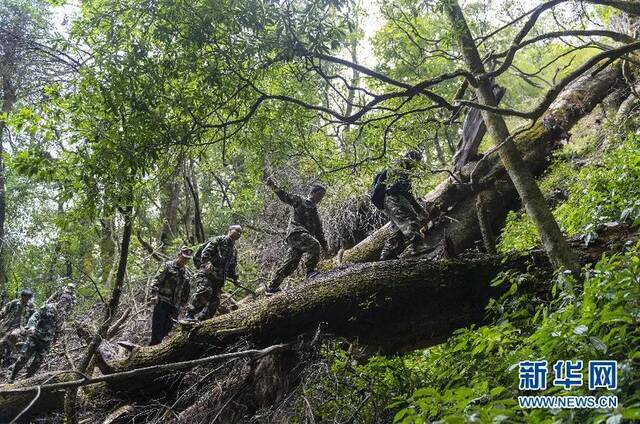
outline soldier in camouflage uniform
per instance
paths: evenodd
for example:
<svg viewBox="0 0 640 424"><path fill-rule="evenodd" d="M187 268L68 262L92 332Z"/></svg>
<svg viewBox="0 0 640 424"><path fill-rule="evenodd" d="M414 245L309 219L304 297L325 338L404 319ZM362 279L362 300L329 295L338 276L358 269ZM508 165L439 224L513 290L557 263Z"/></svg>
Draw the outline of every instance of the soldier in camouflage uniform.
<svg viewBox="0 0 640 424"><path fill-rule="evenodd" d="M61 331L61 322L58 318L57 306L54 304L46 304L32 315L27 324L27 329L28 339L22 347L20 355L13 367L9 381L13 382L20 371L33 356L31 364L27 368L26 378L30 377L36 373L57 334ZM62 298L59 303L60 307L66 307L65 303L68 299Z"/></svg>
<svg viewBox="0 0 640 424"><path fill-rule="evenodd" d="M241 237L242 229L240 225L230 225L227 235L216 237L207 242L202 252L200 266L195 277L196 288L188 307L186 319L202 321L214 316L220 304L220 295L227 277L237 283L238 277L236 269L237 263L237 251L234 243Z"/></svg>
<svg viewBox="0 0 640 424"><path fill-rule="evenodd" d="M47 299L44 303L48 304L50 303L54 304L58 304L62 300L64 305L63 309L58 308L58 319L62 321L62 322L66 322L72 311L75 305L76 301L76 285L72 281L66 284ZM63 282L64 280L60 281Z"/></svg>
<svg viewBox="0 0 640 424"><path fill-rule="evenodd" d="M288 248L283 262L276 271L266 290L267 296L277 293L283 280L295 271L302 257L306 255L304 263L308 279L316 273L316 267L319 261L321 249L326 252L328 248L324 235L321 221L316 206L324 197L326 190L322 185L315 184L310 187L308 197L306 198L288 193L277 186L272 179L268 178L266 183L275 193L281 201L293 207L287 231L286 240Z"/></svg>
<svg viewBox="0 0 640 424"><path fill-rule="evenodd" d="M152 283L151 288L152 303L155 304L152 317L152 332L150 346L158 344L168 335L172 328L175 320L177 320L180 306L186 304L188 300L190 290L188 278L186 271L186 264L192 257L193 251L186 246L182 246L179 251L175 259L164 263L160 271L155 277Z"/></svg>
<svg viewBox="0 0 640 424"><path fill-rule="evenodd" d="M27 289L23 289L20 294L20 298L7 303L0 312L0 332L3 336L0 339L0 360L4 367L9 362L10 357L21 337L22 330L25 326L29 318L33 312L33 304L30 302L33 296L32 290Z"/></svg>
<svg viewBox="0 0 640 424"><path fill-rule="evenodd" d="M410 173L419 163L422 159L421 153L414 151L409 151L401 158L396 167L388 170L386 182L387 187L384 202L384 210L391 222L392 234L387 240L381 253L380 260L388 260L397 258L409 244L416 253L426 248L420 229L424 213L423 209L412 194L411 187Z"/></svg>

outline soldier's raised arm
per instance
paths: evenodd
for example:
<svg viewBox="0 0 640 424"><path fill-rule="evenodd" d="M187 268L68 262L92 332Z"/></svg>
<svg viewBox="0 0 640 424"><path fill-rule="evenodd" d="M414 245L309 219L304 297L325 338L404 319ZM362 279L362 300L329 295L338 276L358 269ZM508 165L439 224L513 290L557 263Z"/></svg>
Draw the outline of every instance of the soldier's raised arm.
<svg viewBox="0 0 640 424"><path fill-rule="evenodd" d="M300 196L289 193L277 186L273 179L270 177L268 177L265 182L268 187L271 188L281 201L290 205L296 207L302 202L302 198Z"/></svg>

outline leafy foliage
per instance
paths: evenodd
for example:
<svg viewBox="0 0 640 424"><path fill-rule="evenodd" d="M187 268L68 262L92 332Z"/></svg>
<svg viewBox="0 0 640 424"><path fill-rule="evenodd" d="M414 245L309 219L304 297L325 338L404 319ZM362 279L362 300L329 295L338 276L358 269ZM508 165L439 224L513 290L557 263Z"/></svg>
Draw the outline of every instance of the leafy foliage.
<svg viewBox="0 0 640 424"><path fill-rule="evenodd" d="M566 163L560 163L541 181L541 187L550 197L555 192L566 192L568 199L554 209L554 215L567 235L581 235L587 243L595 236L598 227L609 222L625 222L637 227L640 223L640 136L631 133L624 142L604 154L601 163L584 165L577 169ZM530 219L523 212L511 212L508 217L499 242L499 250L504 252L512 250L525 250L541 243Z"/></svg>
<svg viewBox="0 0 640 424"><path fill-rule="evenodd" d="M329 351L332 364L330 377L311 387L317 390L340 389L338 393L323 398L326 402L313 409L322 417L345 416L353 411L353 405L362 404L358 417L363 422L425 423L430 422L455 423L476 422L545 423L568 422L616 422L622 418L631 420L640 418L640 397L635 389L640 379L635 363L639 358L640 330L637 324L640 317L637 306L640 301L640 244L624 254L605 257L592 268L585 270L587 277L582 286L564 275L559 275L551 282L554 295L550 300L533 295L526 297L509 290L503 298L490 304L488 310L492 323L478 328L461 329L443 345L393 358L375 357L361 364L342 351ZM518 361L544 359L551 363L561 359L597 360L605 358L618 360L619 386L614 392L589 392L585 387L564 391L549 384L547 390L535 394L558 395L615 395L619 397L620 407L616 410L521 410L517 403L517 397L527 393L518 390ZM507 274L497 278L493 284L531 284L528 274Z"/></svg>

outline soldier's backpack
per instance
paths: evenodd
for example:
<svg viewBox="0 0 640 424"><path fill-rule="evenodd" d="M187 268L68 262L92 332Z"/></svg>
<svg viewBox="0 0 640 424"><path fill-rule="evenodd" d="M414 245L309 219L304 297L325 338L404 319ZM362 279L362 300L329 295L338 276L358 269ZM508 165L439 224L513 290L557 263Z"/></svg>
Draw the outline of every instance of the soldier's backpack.
<svg viewBox="0 0 640 424"><path fill-rule="evenodd" d="M385 182L387 178L387 170L384 170L376 175L372 186L370 192L370 197L372 202L376 208L380 209L384 209L384 201L387 187Z"/></svg>
<svg viewBox="0 0 640 424"><path fill-rule="evenodd" d="M199 269L202 264L202 254L207 245L212 241L208 240L200 245L193 256L193 262L196 269Z"/></svg>

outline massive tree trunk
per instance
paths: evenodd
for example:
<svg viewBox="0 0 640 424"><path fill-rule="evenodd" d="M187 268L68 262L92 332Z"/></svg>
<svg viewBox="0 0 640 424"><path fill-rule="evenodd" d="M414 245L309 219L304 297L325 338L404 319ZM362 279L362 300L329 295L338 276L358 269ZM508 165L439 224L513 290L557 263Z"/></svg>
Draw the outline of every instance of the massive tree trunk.
<svg viewBox="0 0 640 424"><path fill-rule="evenodd" d="M103 373L108 374L214 355L229 349L240 342L258 347L297 340L301 335L313 335L321 324L323 333L352 340L384 353L401 352L442 342L457 329L483 322L486 303L501 293L503 288L490 286L491 280L501 271L518 269L536 273L539 281L547 281L553 270L543 251L537 251L505 257L483 255L439 262L419 259L353 264L324 273L305 284L270 298L263 298L235 311L178 331L158 346L136 348L127 359L97 362ZM152 371L143 375L122 376L109 384L111 389L137 396L167 387L167 371ZM604 251L615 250L630 238L637 238L637 234L630 236L625 228L620 227L602 235L588 248L575 245L582 263L597 261ZM1 391L39 384L49 376L42 376L0 388L0 420L11 418L33 398L33 392L3 395ZM60 398L45 389L35 410L42 414L50 408L60 408ZM545 292L549 288L543 285L528 285L517 288L522 292ZM56 376L47 382L52 383L77 379L75 375Z"/></svg>
<svg viewBox="0 0 640 424"><path fill-rule="evenodd" d="M546 251L555 267L571 270L575 273L579 272L578 266L546 201L533 176L523 159L521 153L511 139L511 135L502 116L483 110L482 114L485 124L507 172L518 193L529 216L537 228ZM459 41L466 64L474 75L478 76L476 91L480 104L492 107L497 106L497 102L490 79L482 75L486 72L476 45L457 0L451 0L445 3L445 8Z"/></svg>
<svg viewBox="0 0 640 424"><path fill-rule="evenodd" d="M472 247L480 238L480 230L476 215L474 190L481 193L486 203L492 205L489 217L495 230L501 227L508 212L519 206L517 192L510 180L502 163L497 155L493 154L476 162L472 162L465 166L455 179L449 178L440 184L424 198L431 225L427 233L427 242L434 245L440 243L445 231L458 254ZM548 166L551 152L561 146L561 142L567 138L570 130L578 120L589 113L611 92L622 82L620 63L615 63L594 76L586 75L568 86L550 107L546 113L530 128L514 137L514 142L533 176L540 176ZM328 269L341 263L352 263L372 261L378 259L385 241L390 233L390 226L387 224L351 249L345 251L337 257L322 264L323 269Z"/></svg>

